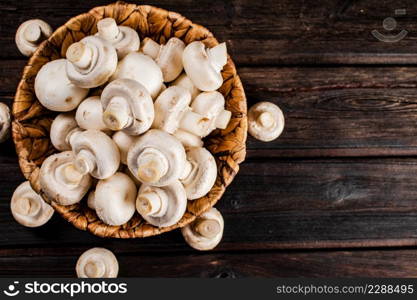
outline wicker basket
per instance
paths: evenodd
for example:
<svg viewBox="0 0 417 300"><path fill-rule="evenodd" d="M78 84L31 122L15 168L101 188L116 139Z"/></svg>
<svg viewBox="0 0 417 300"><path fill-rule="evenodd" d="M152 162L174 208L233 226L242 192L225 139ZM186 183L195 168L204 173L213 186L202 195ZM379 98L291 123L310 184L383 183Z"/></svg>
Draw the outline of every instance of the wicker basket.
<svg viewBox="0 0 417 300"><path fill-rule="evenodd" d="M50 125L56 113L49 111L40 105L34 93L34 80L38 71L45 63L65 56L66 50L70 45L88 35L96 33L96 22L103 18L112 16L118 24L131 27L139 32L141 39L149 37L160 43L165 43L171 36L181 38L186 44L199 39L211 47L219 43L207 29L192 22L177 13L146 5L137 5L118 2L107 6L97 7L86 13L70 19L65 25L57 29L49 39L41 44L24 69L22 78L18 86L13 107L13 139L15 143L21 169L25 177L30 181L32 186L38 193L43 194L39 184L39 169L44 159L56 151L50 143L49 135ZM126 224L119 226L108 226L100 221L93 210L89 209L84 200L77 204L69 206L62 206L52 202L54 209L77 228L88 231L100 237L129 238L147 237L163 233L185 225L191 222L199 215L214 205L220 198L239 170L239 164L244 160L246 151L245 145L247 133L246 100L242 85L231 58L222 71L224 82L219 91L225 96L227 109L232 111L232 119L227 129L213 132L205 141L205 145L215 157L218 165L218 175L214 188L204 197L193 201L189 201L186 214L178 223L170 227L159 229L148 224L137 214Z"/></svg>

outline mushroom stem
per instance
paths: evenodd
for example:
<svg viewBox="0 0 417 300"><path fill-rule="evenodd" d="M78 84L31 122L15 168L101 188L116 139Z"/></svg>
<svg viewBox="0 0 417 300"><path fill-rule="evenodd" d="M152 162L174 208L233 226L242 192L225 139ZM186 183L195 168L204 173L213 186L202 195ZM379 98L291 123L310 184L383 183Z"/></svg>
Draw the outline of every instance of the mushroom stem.
<svg viewBox="0 0 417 300"><path fill-rule="evenodd" d="M87 150L81 150L78 154L74 162L74 166L76 170L77 171L83 175L85 175L89 173L95 169L96 168L96 164L94 155L89 151Z"/></svg>
<svg viewBox="0 0 417 300"><path fill-rule="evenodd" d="M17 200L16 202L15 211L18 213L22 215L29 216L35 216L40 212L41 208L41 204L37 201L34 200L29 197L23 197Z"/></svg>
<svg viewBox="0 0 417 300"><path fill-rule="evenodd" d="M115 131L120 130L129 126L132 122L132 120L129 107L125 99L121 97L113 97L103 114L103 121L108 128Z"/></svg>
<svg viewBox="0 0 417 300"><path fill-rule="evenodd" d="M143 42L142 48L142 52L150 57L155 60L158 56L161 46L156 42L149 38L145 38Z"/></svg>
<svg viewBox="0 0 417 300"><path fill-rule="evenodd" d="M104 276L105 272L105 265L102 261L96 260L91 260L85 265L84 269L85 273L88 277L89 278L101 278Z"/></svg>
<svg viewBox="0 0 417 300"><path fill-rule="evenodd" d="M169 167L168 161L164 154L160 151L156 149L152 148L145 148L142 152L137 158L138 170L138 179L143 182L150 183L154 183L164 176L168 171L168 165Z"/></svg>
<svg viewBox="0 0 417 300"><path fill-rule="evenodd" d="M79 172L78 172L74 165L75 164L69 163L71 164L63 165L62 172L62 173L64 180L65 178L66 183L73 184L78 184L82 180L83 176L84 175Z"/></svg>
<svg viewBox="0 0 417 300"><path fill-rule="evenodd" d="M73 129L67 134L67 135L65 139L65 141L68 145L72 145L72 141L76 136L78 134L82 132L83 131L79 128L77 127Z"/></svg>
<svg viewBox="0 0 417 300"><path fill-rule="evenodd" d="M221 225L220 224L217 220L213 219L204 219L200 218L195 221L193 227L194 231L200 235L206 238L213 238L220 233L221 229Z"/></svg>
<svg viewBox="0 0 417 300"><path fill-rule="evenodd" d="M186 160L186 161L183 172L180 178L178 178L182 181L187 179L192 172L193 170L193 165L190 161Z"/></svg>
<svg viewBox="0 0 417 300"><path fill-rule="evenodd" d="M97 23L97 25L99 36L108 41L114 41L118 40L119 37L121 32L117 24L113 18L104 18Z"/></svg>
<svg viewBox="0 0 417 300"><path fill-rule="evenodd" d="M85 69L89 67L91 63L93 53L91 48L87 45L81 42L77 42L72 44L71 44L67 50L66 55L67 59L73 64L77 67L81 69Z"/></svg>
<svg viewBox="0 0 417 300"><path fill-rule="evenodd" d="M216 71L221 71L223 67L227 62L227 48L225 43L222 43L212 48L206 50L211 63L213 67Z"/></svg>
<svg viewBox="0 0 417 300"><path fill-rule="evenodd" d="M150 191L146 193L142 194L138 197L137 208L138 211L141 215L152 216L159 212L162 206L162 201L159 195L155 192Z"/></svg>
<svg viewBox="0 0 417 300"><path fill-rule="evenodd" d="M36 43L41 39L42 35L42 31L39 25L35 24L34 25L28 26L25 29L23 33L26 40L31 43L35 44Z"/></svg>
<svg viewBox="0 0 417 300"><path fill-rule="evenodd" d="M258 124L265 128L270 128L274 126L275 125L275 121L273 115L269 112L265 111L261 113L260 113L256 120Z"/></svg>
<svg viewBox="0 0 417 300"><path fill-rule="evenodd" d="M201 115L190 110L189 110L184 113L180 123L180 129L182 129L198 136L205 136L208 129L209 123L209 119Z"/></svg>
<svg viewBox="0 0 417 300"><path fill-rule="evenodd" d="M216 128L221 129L226 129L230 121L232 115L231 111L225 110L223 110L217 117L215 121L215 124Z"/></svg>

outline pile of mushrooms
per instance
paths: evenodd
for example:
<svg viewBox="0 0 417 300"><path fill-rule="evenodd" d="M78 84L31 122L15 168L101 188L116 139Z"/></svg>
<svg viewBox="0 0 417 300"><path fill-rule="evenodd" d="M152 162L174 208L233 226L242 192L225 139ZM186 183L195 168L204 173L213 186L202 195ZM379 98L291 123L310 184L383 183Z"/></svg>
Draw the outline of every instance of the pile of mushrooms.
<svg viewBox="0 0 417 300"><path fill-rule="evenodd" d="M217 177L217 166L214 157L204 146L203 139L216 129L226 129L233 114L225 108L225 98L217 90L223 83L221 72L227 61L227 51L225 42L210 49L198 40L187 45L175 36L162 45L149 38L140 41L138 33L129 27L119 26L113 18L104 18L97 23L97 34L85 37L67 48L66 57L46 63L38 72L34 83L36 97L45 108L58 113L51 126L50 139L57 152L44 160L40 170L40 187L45 198L60 205L73 205L83 201L94 211L103 223L113 226L125 225L137 212L147 223L160 228L172 226L179 222L185 214L188 202L204 197L214 185ZM51 34L50 27L41 20L26 21L19 29L16 36L16 43L24 55L31 55L41 41ZM42 209L49 213L48 204L39 205L40 196L22 197L17 189L11 209L17 220L39 217L38 225L45 221ZM212 223L188 227L185 241L191 241L189 232L199 234L217 244L221 237L223 223L219 221L214 227ZM101 263L90 263L76 269L79 276L111 276L105 272ZM206 246L195 246L196 242L191 245L197 249L210 248ZM22 45L33 48L23 50ZM218 234L207 233L214 229ZM0 121L4 120L0 109ZM27 191L31 185L25 183Z"/></svg>
<svg viewBox="0 0 417 300"><path fill-rule="evenodd" d="M174 36L162 45L147 37L141 42L138 33L130 27L118 26L113 18L104 18L97 23L97 34L86 37L68 47L66 57L46 63L38 72L34 85L36 97L45 108L58 113L51 126L50 139L57 152L44 160L40 170L40 187L48 201L63 205L73 205L83 201L94 211L103 223L113 226L125 225L137 212L147 223L160 228L168 227L178 223L186 212L187 202L204 197L214 185L217 177L217 166L213 155L205 148L203 139L217 129L226 129L233 114L226 109L224 96L217 91L224 83L221 72L227 61L227 50L225 42L209 49L200 40L187 44ZM31 187L27 180L15 190L11 202L12 216L21 224L28 227L42 226L52 217L54 210ZM198 250L212 250L222 240L224 224L223 217L216 208L212 208L181 229L186 243ZM262 141L272 141L282 133L284 126L284 115L277 105L269 102L259 102L251 108L248 115L249 134ZM113 252L103 248L92 248L79 257L76 267L77 276L84 278L106 278L117 277L119 266ZM19 51L26 56L32 55L41 42L52 34L52 28L41 19L25 21L18 29L15 40ZM0 103L0 143L8 137L10 125L10 110L5 104Z"/></svg>

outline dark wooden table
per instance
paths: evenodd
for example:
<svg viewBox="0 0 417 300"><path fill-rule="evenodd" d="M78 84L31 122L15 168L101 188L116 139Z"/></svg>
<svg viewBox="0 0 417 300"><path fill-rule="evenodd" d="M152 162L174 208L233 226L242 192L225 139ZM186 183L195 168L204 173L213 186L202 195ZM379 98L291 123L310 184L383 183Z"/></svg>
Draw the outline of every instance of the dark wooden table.
<svg viewBox="0 0 417 300"><path fill-rule="evenodd" d="M345 276L417 277L417 6L414 1L276 0L263 1L243 0L228 1L152 0L144 3L176 11L208 28L222 41L226 41L244 84L249 106L261 100L272 101L282 108L286 117L286 128L280 139L265 144L249 137L247 159L237 177L217 206L224 214L226 225L223 242L212 252L200 253L188 248L178 231L152 238L131 240L101 239L76 229L57 215L45 226L37 229L28 229L15 223L9 211L9 203L13 190L23 181L12 142L0 145L0 276L74 276L74 268L78 255L92 246L102 246L114 251L120 261L120 276L154 277ZM10 105L22 70L27 61L15 48L14 35L18 25L26 19L39 18L46 20L55 28L71 17L108 1L2 0L0 6L0 97ZM382 22L386 17L394 17L398 25L393 34L407 29L407 37L395 43L380 42L370 32L375 29L387 35ZM406 15L396 16L395 9L406 9Z"/></svg>

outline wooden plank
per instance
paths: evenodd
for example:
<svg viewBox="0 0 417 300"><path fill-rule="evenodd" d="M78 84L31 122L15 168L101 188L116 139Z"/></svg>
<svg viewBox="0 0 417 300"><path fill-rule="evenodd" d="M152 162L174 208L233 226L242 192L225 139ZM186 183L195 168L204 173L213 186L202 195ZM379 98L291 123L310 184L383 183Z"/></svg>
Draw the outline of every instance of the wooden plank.
<svg viewBox="0 0 417 300"><path fill-rule="evenodd" d="M390 246L410 246L417 245L417 184L415 178L417 170L417 159L345 159L343 160L287 160L249 161L244 164L239 174L217 206L223 212L226 226L223 240L217 251L255 249L363 247ZM7 170L0 176L6 178L0 192L0 247L19 247L23 246L56 247L105 245L115 245L119 248L137 252L150 251L184 251L188 249L183 240L179 231L134 242L130 240L104 240L77 230L57 216L44 227L33 229L25 228L15 223L9 211L8 204L12 189L20 183L16 164L4 162L2 170Z"/></svg>
<svg viewBox="0 0 417 300"><path fill-rule="evenodd" d="M415 124L417 103L415 99L416 89L415 68L387 67L372 68L362 67L337 67L315 68L298 67L294 68L239 68L248 98L248 107L259 101L272 101L283 109L286 120L285 130L279 139L269 143L260 142L252 138L248 138L248 157L297 157L320 156L374 156L413 155L417 154L416 141L417 128Z"/></svg>
<svg viewBox="0 0 417 300"><path fill-rule="evenodd" d="M293 94L265 93L253 93L249 90L248 104L251 105L259 101L270 101L281 107L284 113L286 122L283 134L273 142L267 143L248 138L248 157L277 157L358 156L411 156L417 153L417 144L415 138L417 131L415 124L417 116L416 112L415 89L347 89L345 90L334 90L303 92Z"/></svg>
<svg viewBox="0 0 417 300"><path fill-rule="evenodd" d="M417 253L416 249L398 250L342 251L325 251L283 252L279 251L257 252L213 253L200 253L194 252L182 255L175 253L168 253L163 255L125 253L113 247L119 262L119 277L157 277L172 278L195 277L213 278L274 277L396 277L417 277ZM53 249L45 250L31 249L31 256L21 251L11 253L2 251L0 255L0 277L75 277L75 265L78 257L86 248L69 248L65 249Z"/></svg>
<svg viewBox="0 0 417 300"><path fill-rule="evenodd" d="M330 0L308 1L293 1L289 0L279 1L271 0L254 2L250 0L236 0L232 1L212 0L199 1L197 6L194 1L172 0L146 1L146 3L179 12L195 22L208 27L219 40L228 42L229 50L238 64L252 65L285 64L415 64L417 60L417 47L414 41L414 37L417 27L414 21L417 11L412 0L395 1L391 0L382 2L377 0L363 1L334 1ZM29 18L38 18L45 19L55 28L63 24L71 17L84 12L95 6L113 2L113 0L101 1L97 0L72 2L64 1L51 4L50 0L38 0L35 7L26 1L8 1L0 3L0 9L6 12L0 21L0 42L2 46L0 58L20 57L14 44L14 35L19 24ZM406 9L406 16L396 16L398 27L391 33L396 34L403 30L407 30L408 34L404 39L396 43L387 43L379 41L371 34L371 30L379 30L382 34L392 34L381 27L385 17L395 17L394 9Z"/></svg>

